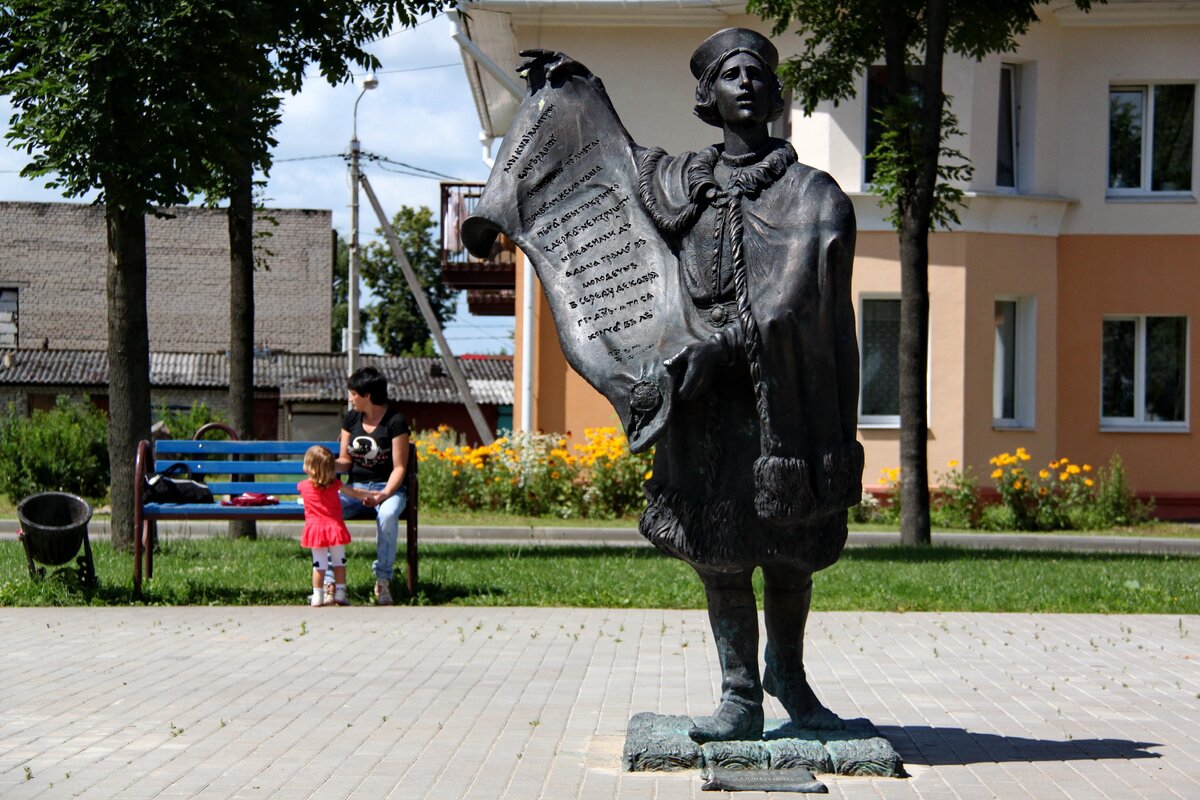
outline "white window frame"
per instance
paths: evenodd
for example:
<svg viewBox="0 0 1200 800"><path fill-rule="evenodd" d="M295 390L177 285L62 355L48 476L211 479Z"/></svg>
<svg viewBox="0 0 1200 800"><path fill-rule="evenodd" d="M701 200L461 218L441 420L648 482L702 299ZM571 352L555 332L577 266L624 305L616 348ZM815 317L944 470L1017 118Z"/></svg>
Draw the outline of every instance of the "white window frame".
<svg viewBox="0 0 1200 800"><path fill-rule="evenodd" d="M1111 138L1107 138L1105 187L1107 199L1151 198L1167 199L1194 198L1196 185L1196 157L1198 141L1194 123L1193 127L1191 188L1178 190L1152 190L1153 148L1155 116L1154 99L1156 86L1191 85L1193 90L1193 115L1197 110L1196 83L1180 79L1179 81L1154 81L1110 84L1108 88L1109 99L1106 105L1111 116L1111 93L1118 91L1140 91L1143 96L1143 122L1141 140L1141 185L1137 187L1110 187L1111 175L1108 168L1111 164L1112 143ZM1108 122L1108 136L1111 137L1111 117Z"/></svg>
<svg viewBox="0 0 1200 800"><path fill-rule="evenodd" d="M1013 182L1011 186L999 184L999 176L998 172L1000 152L1000 139L997 135L997 162L996 191L1003 193L1019 193L1022 177L1020 164L1021 150L1020 138L1021 124L1021 72L1020 65L1006 62L1001 64L1000 73L1001 86L1006 80L1009 86L1011 106L1010 133L1012 148ZM997 111L997 131L999 134L1000 113L999 98L998 96Z"/></svg>
<svg viewBox="0 0 1200 800"><path fill-rule="evenodd" d="M1002 366L997 362L995 346L993 350L993 428L1034 430L1036 423L1037 298L1033 296L1001 295L995 298L995 302L1015 302L1014 339L1014 416L1010 418L1001 416L1002 378Z"/></svg>
<svg viewBox="0 0 1200 800"><path fill-rule="evenodd" d="M1190 428L1190 380L1191 374L1190 337L1191 321L1187 314L1108 314L1103 316L1102 323L1113 321L1135 321L1134 360L1134 417L1105 417L1104 410L1103 336L1101 338L1099 395L1100 427L1102 431L1171 432L1187 433ZM1180 318L1185 319L1184 354L1184 419L1180 421L1146 421L1145 416L1145 401L1146 379L1145 350L1146 320L1152 318Z"/></svg>

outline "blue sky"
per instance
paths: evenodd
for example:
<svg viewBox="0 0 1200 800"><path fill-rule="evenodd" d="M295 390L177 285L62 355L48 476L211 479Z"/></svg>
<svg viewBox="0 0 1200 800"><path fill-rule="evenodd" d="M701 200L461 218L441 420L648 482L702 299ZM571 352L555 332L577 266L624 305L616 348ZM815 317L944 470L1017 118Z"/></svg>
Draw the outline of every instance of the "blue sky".
<svg viewBox="0 0 1200 800"><path fill-rule="evenodd" d="M468 180L485 180L488 172L481 159L478 122L449 18L439 17L376 42L370 48L382 62L377 89L365 93L358 107L358 136L364 151L398 162ZM285 98L282 124L274 132L278 142L265 194L267 206L287 208L331 209L334 227L345 236L349 230L349 188L346 163L339 155L347 151L352 129L352 113L360 88L356 83L331 87L313 71L301 94ZM363 168L387 213L393 215L400 204L438 209L438 180L399 174L404 169L393 164L366 163ZM447 340L455 354L512 352L512 318L469 316L462 298L455 322L446 327ZM5 145L0 148L0 199L50 202L64 201L60 195L16 174L26 162L24 154ZM364 243L374 240L378 221L364 195L360 208L360 236ZM0 127L6 130L12 107L0 98Z"/></svg>

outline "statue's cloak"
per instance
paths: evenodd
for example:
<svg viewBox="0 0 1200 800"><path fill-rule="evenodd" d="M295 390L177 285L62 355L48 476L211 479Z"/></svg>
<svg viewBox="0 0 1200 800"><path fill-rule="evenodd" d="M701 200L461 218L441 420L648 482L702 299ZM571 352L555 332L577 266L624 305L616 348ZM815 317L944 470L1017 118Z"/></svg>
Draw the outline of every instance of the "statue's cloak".
<svg viewBox="0 0 1200 800"><path fill-rule="evenodd" d="M690 306L682 299L677 255L639 201L637 149L614 110L600 80L573 62L547 74L541 64L529 78L531 86L500 149L480 202L462 227L463 241L472 252L482 257L488 252L497 232L503 232L519 246L539 275L568 364L611 402L625 428L632 452L646 451L663 431L673 402L673 382L662 362L700 337Z"/></svg>

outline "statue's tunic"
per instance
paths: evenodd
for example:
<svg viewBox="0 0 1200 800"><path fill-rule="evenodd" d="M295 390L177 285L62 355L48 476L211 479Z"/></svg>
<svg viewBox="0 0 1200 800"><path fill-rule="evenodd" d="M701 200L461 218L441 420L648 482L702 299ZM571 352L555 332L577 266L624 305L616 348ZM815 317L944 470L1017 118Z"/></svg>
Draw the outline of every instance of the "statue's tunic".
<svg viewBox="0 0 1200 800"><path fill-rule="evenodd" d="M692 400L678 399L656 451L652 479L645 484L649 503L641 521L641 532L660 549L701 568L720 569L782 561L811 572L836 562L846 539L846 509L861 500L862 447L855 441L858 385L858 350L850 289L855 225L852 205L828 174L799 163L789 143L773 139L765 151L738 162L723 157L718 146L672 158L657 149L640 152L641 200L678 254L684 296L727 359L706 393Z"/></svg>

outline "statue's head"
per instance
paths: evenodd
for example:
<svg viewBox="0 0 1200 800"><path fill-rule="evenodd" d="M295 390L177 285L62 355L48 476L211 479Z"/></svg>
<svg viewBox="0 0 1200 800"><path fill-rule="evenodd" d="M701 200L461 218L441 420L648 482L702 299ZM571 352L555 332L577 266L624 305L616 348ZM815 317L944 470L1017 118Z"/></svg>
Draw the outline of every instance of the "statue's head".
<svg viewBox="0 0 1200 800"><path fill-rule="evenodd" d="M785 109L782 87L776 74L778 51L768 38L755 31L742 28L728 28L713 34L698 46L690 59L690 69L697 80L695 114L704 122L719 127L732 123L764 123L778 118Z"/></svg>

